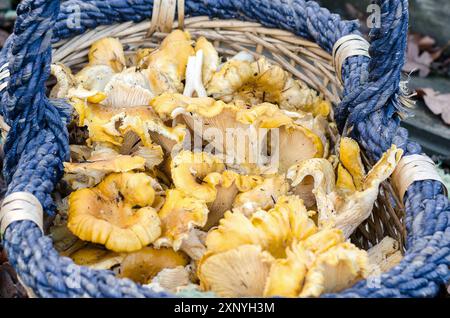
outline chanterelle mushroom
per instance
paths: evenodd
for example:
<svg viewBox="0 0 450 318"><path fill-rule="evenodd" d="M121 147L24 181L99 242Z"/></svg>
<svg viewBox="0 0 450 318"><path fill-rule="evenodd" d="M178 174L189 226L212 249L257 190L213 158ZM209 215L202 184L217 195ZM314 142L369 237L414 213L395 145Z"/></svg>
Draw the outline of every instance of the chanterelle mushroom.
<svg viewBox="0 0 450 318"><path fill-rule="evenodd" d="M331 109L331 104L320 97L318 97L316 92L310 89L300 82L293 79L290 74L277 65L272 65L263 57L256 61L252 62L246 59L232 59L222 65L219 71L214 73L210 81L207 86L208 95L217 99L221 99L227 102L236 101L240 101L250 105L256 105L264 102L268 102L277 104L283 109L295 111L299 110L310 112L316 115L328 116Z"/></svg>
<svg viewBox="0 0 450 318"><path fill-rule="evenodd" d="M126 137L131 137L127 133L131 132L138 137L147 152L151 149L154 158L153 165L161 164L163 157L163 148L170 152L175 145L182 143L186 135L186 129L184 125L177 125L174 127L167 127L158 116L150 107L111 108L100 105L88 104L83 101L78 100L74 105L79 116L79 126L87 125L89 132L89 138L86 143L90 144L96 142L111 144L114 147L120 147L127 142ZM161 144L154 144L158 142Z"/></svg>
<svg viewBox="0 0 450 318"><path fill-rule="evenodd" d="M207 291L211 290L221 297L253 297L261 296L263 293L267 277L274 259L268 252L262 250L260 246L254 245L243 245L236 248L217 254L209 253L200 260L198 274L202 289Z"/></svg>
<svg viewBox="0 0 450 318"><path fill-rule="evenodd" d="M52 89L50 95L51 98L63 98L67 97L70 88L75 86L75 79L70 69L66 66L61 63L51 64L51 74L56 77L57 83Z"/></svg>
<svg viewBox="0 0 450 318"><path fill-rule="evenodd" d="M110 269L115 266L120 264L123 260L125 256L124 253L117 253L106 250L106 249L91 245L89 245L76 251L69 256L76 264L89 267L95 269Z"/></svg>
<svg viewBox="0 0 450 318"><path fill-rule="evenodd" d="M244 173L265 173L284 172L292 165L301 160L316 157L322 157L324 153L324 147L320 136L316 135L313 131L297 123L298 118L292 117L282 111L275 104L265 103L254 106L249 110L241 105L229 104L209 98L192 98L176 94L164 94L152 100L151 105L162 118L174 118L181 115L188 126L214 147L219 152L227 156L227 164L238 164ZM269 159L264 152L268 137L270 139L269 146L272 154L273 164L267 164ZM297 147L291 147L294 143Z"/></svg>
<svg viewBox="0 0 450 318"><path fill-rule="evenodd" d="M385 237L376 245L372 247L368 250L369 263L370 271L371 275L379 275L384 272L388 271L395 266L402 260L403 256L400 249L399 242L390 237Z"/></svg>
<svg viewBox="0 0 450 318"><path fill-rule="evenodd" d="M206 240L206 244L209 252L217 253L234 248L241 245L248 244L258 245L269 252L276 257L284 256L286 247L290 245L291 242L305 238L316 231L316 227L313 221L309 216L303 204L302 200L295 196L282 196L278 201L273 208L267 211L259 209L248 218L243 214L239 212L226 212L224 217L220 222L218 228L210 231Z"/></svg>
<svg viewBox="0 0 450 318"><path fill-rule="evenodd" d="M263 188L264 177L254 175L241 175L230 170L227 170L222 173L215 172L208 175L204 180L212 185L215 185L216 193L216 197L214 201L207 204L210 211L208 215L208 220L204 228L204 229L208 230L212 227L217 225L219 221L223 216L226 211L231 210L237 200L236 207L240 208L239 203L243 201L237 199L239 197L239 193L248 193L244 196L249 196L253 198L251 195L252 188L256 192L262 192L261 187L256 190L259 185ZM280 185L281 189L278 193L282 192L284 188L282 185L277 183L277 186ZM268 189L267 195L270 196L269 191ZM270 188L269 184L265 185ZM256 208L253 204L252 207ZM278 194L274 194L275 197Z"/></svg>
<svg viewBox="0 0 450 318"><path fill-rule="evenodd" d="M363 187L365 172L361 157L360 150L358 143L354 140L347 137L345 137L340 139L340 149L339 154L340 164L338 168L338 176L337 185L344 189L361 191Z"/></svg>
<svg viewBox="0 0 450 318"><path fill-rule="evenodd" d="M188 262L187 258L182 254L171 249L165 248L157 249L149 247L145 247L138 251L130 253L125 257L121 264L119 271L119 276L129 278L138 283L147 284L159 273L165 269L171 269L176 268L179 266L186 266Z"/></svg>
<svg viewBox="0 0 450 318"><path fill-rule="evenodd" d="M220 60L218 53L214 47L211 42L210 42L204 37L199 37L196 42L195 51L197 52L201 50L203 53L202 77L204 86L210 81L214 73L218 70L219 66Z"/></svg>
<svg viewBox="0 0 450 318"><path fill-rule="evenodd" d="M104 93L106 97L101 103L110 107L122 108L142 106L148 106L154 95L150 90L148 81L144 74L135 70L137 68L132 67L114 75L107 84L104 89Z"/></svg>
<svg viewBox="0 0 450 318"><path fill-rule="evenodd" d="M65 72L65 78L72 79L71 84L64 97L70 98L73 97L85 99L90 102L97 103L102 101L107 97L103 92L107 83L111 80L115 73L121 72L125 66L125 57L122 45L117 39L111 38L103 38L93 43L89 51L89 63L79 72L72 78L69 73ZM57 74L63 75L56 66L54 71L58 81L58 85L52 90L60 89L66 81L62 76L58 77Z"/></svg>
<svg viewBox="0 0 450 318"><path fill-rule="evenodd" d="M273 207L281 196L288 194L289 186L284 176L279 176L265 178L263 182L250 190L241 193L237 195L233 203L233 208L238 210L248 216L260 209L267 210Z"/></svg>
<svg viewBox="0 0 450 318"><path fill-rule="evenodd" d="M203 227L206 223L209 211L204 200L198 199L189 195L177 189L169 189L166 194L166 199L164 204L158 214L161 221L162 233L161 237L154 244L158 247L162 246L171 247L177 251L181 248L183 243L189 238L190 232L197 227L199 228Z"/></svg>
<svg viewBox="0 0 450 318"><path fill-rule="evenodd" d="M206 239L207 251L199 263L198 274L202 287L224 297L235 297L243 295L235 287L244 282L255 284L244 288L245 296L259 297L264 296L282 296L293 297L314 295L332 291L337 291L344 287L348 287L356 281L366 276L367 258L366 252L358 249L353 245L346 242L341 230L326 228L318 229L299 197L281 197L274 208L268 211L259 210L249 218L238 212L227 212L217 229L211 230ZM319 275L328 275L322 269L329 265L330 272L334 274L326 279L313 279ZM261 271L255 279L254 274L257 269ZM249 255L240 254L245 249ZM338 261L333 260L337 253Z"/></svg>
<svg viewBox="0 0 450 318"><path fill-rule="evenodd" d="M115 173L144 170L145 166L145 159L141 157L137 156L120 155L112 149L106 148L92 152L90 157L85 162L77 163L64 162L64 170L65 174L63 179L75 190L88 187L92 187L99 183L107 174L117 172Z"/></svg>
<svg viewBox="0 0 450 318"><path fill-rule="evenodd" d="M239 111L236 118L239 122L265 129L270 129L275 130L275 134L271 134L270 147L272 155L278 153L278 162L276 162L279 172L284 173L292 165L304 159L315 158L319 158L323 156L324 152L324 146L320 137L311 130L298 123L295 118L291 117L281 110L275 105L268 103L264 103L251 108Z"/></svg>
<svg viewBox="0 0 450 318"><path fill-rule="evenodd" d="M403 151L397 148L394 144L382 157L365 177L362 186L361 191L349 191L352 189L347 188L343 191L336 187L334 170L330 162L325 159L313 159L305 160L298 164L290 168L287 174L287 178L291 179L293 187L301 183L305 177L310 176L314 178L314 188L313 192L316 199L317 208L319 213L319 224L322 225L330 223L343 230L345 237L349 237L356 227L369 217L374 203L377 197L379 185L391 175L402 155Z"/></svg>
<svg viewBox="0 0 450 318"><path fill-rule="evenodd" d="M163 40L159 48L148 55L145 59L145 64L149 66L141 72L149 79L150 89L155 95L159 95L165 92L170 92L174 93L183 91L183 85L182 81L185 77L185 72L189 56L194 55L194 50L191 44L190 33L179 30L174 30Z"/></svg>
<svg viewBox="0 0 450 318"><path fill-rule="evenodd" d="M116 72L122 71L126 64L125 57L122 45L119 40L111 37L107 37L94 42L90 48L88 58L89 56L89 65L108 65Z"/></svg>
<svg viewBox="0 0 450 318"><path fill-rule="evenodd" d="M186 150L180 152L172 159L171 168L172 178L176 188L195 198L208 202L213 202L216 198L217 193L216 184L212 183L210 178L205 178L211 173L216 172L221 173L225 170L225 166L220 159L204 152L191 152Z"/></svg>
<svg viewBox="0 0 450 318"><path fill-rule="evenodd" d="M357 248L352 243L343 243L332 247L323 253L318 255L314 262L309 269L304 281L304 285L299 295L301 297L317 297L324 293L339 292L351 286L358 281L366 277L368 272L368 260L366 252Z"/></svg>
<svg viewBox="0 0 450 318"><path fill-rule="evenodd" d="M137 250L156 240L161 234L160 221L156 212L151 206L155 197L155 192L152 187L153 179L144 173L129 173L115 173L108 175L97 187L78 190L72 193L69 198L69 207L68 228L76 235L83 240L106 245L108 249L118 252L128 252Z"/></svg>

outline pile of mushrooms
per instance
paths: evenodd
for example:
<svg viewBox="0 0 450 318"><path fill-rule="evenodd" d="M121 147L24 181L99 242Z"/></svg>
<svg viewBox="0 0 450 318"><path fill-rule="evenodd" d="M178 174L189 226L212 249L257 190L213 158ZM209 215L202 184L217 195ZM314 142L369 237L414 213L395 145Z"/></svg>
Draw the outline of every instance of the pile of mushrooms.
<svg viewBox="0 0 450 318"><path fill-rule="evenodd" d="M73 107L71 132L82 135L71 140L71 161L64 163L64 176L55 195L58 214L50 231L56 247L62 255L71 257L77 264L97 269L113 270L117 276L131 279L150 288L178 293L188 290L211 292L220 297L284 296L289 297L315 297L327 292L337 292L368 276L380 263L385 269L399 261L398 246L390 241L368 253L349 242L349 237L361 223L370 216L381 183L391 175L403 153L393 145L370 171L366 172L362 163L359 145L352 138L339 138L333 122L331 104L314 91L266 58L243 51L223 62L212 44L204 37L192 41L189 32L177 30L169 34L157 49L139 49L126 59L120 40L106 37L92 44L88 64L75 74L63 64L53 64L51 70L57 80L50 97L66 99ZM385 260L386 246L397 246L397 250L389 249L390 261Z"/></svg>

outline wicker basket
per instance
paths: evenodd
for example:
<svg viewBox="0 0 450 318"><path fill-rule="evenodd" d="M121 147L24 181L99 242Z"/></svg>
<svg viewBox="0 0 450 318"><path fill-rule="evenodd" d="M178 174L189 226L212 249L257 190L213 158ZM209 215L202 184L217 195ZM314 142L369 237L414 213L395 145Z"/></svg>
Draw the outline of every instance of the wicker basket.
<svg viewBox="0 0 450 318"><path fill-rule="evenodd" d="M391 182L383 182L372 214L351 237L353 243L367 250L388 235L401 243L405 256L401 263L390 271L381 275L379 284L362 281L350 289L331 296L354 297L370 297L433 296L450 277L450 208L441 183L436 181L431 168L423 173L417 170L417 164L424 160L419 146L407 140L407 132L398 126L403 109L401 105L400 72L403 63L407 25L407 0L377 0L382 9L381 25L371 33L370 60L361 45L337 52L332 51L339 39L355 39L349 34L358 35L356 23L343 21L312 1L230 0L153 1L147 0L85 1L71 0L60 4L58 0L24 1L19 7L15 32L8 41L0 59L4 76L0 76L2 93L2 114L10 128L5 146L5 173L10 199L5 202L26 201L24 209L50 212L54 209L51 194L61 175L63 162L67 157L68 140L66 127L67 110L60 102L50 101L45 97L45 81L48 77L50 62L62 62L74 69L81 68L87 61L87 52L93 42L105 36L118 37L126 47L126 55L141 47L156 47L171 28L185 28L194 37L203 36L212 41L221 55L230 56L244 49L257 57L263 55L318 91L335 105L336 119L343 133L356 138L364 149L364 161L368 168L393 143L404 150L413 163L398 173L396 192ZM21 211L12 217L9 209L2 208L8 210L7 227L4 233L5 247L21 279L31 293L41 297L132 297L136 296L167 297L168 293L157 293L124 279L116 279L111 272L79 268L68 259L59 257L49 238L44 236L38 226L43 221L34 214ZM179 21L174 22L176 4ZM154 5L153 18L148 19ZM34 194L21 196L25 192Z"/></svg>

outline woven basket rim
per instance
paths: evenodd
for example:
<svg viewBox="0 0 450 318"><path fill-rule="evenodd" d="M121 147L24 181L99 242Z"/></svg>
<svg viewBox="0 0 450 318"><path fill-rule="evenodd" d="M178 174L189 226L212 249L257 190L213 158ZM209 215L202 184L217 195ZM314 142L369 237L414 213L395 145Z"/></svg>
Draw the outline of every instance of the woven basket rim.
<svg viewBox="0 0 450 318"><path fill-rule="evenodd" d="M226 58L244 50L250 52L256 57L264 56L274 63L279 65L298 79L319 92L326 98L332 98L331 102L336 105L340 102L342 87L336 75L331 55L321 48L315 43L285 30L263 27L260 23L235 20L212 19L207 16L198 16L185 19L184 30L189 31L194 41L198 36L204 36L213 43L221 56ZM106 26L100 26L80 35L53 44L53 58L52 63L63 63L68 66L80 70L87 62L87 55L91 44L101 38L108 36L118 38L124 46L126 55L131 55L136 49L146 47L155 48L168 33L162 32L156 32L149 38L146 33L151 24L149 20L137 23L131 22L118 23ZM402 219L404 215L404 207L389 180L382 183L380 187L379 195L370 217L362 224L358 228L351 238L353 242L364 249L368 249L381 241L384 237L390 236L400 243L402 254L405 250L406 230ZM373 164L363 153L363 161L368 171ZM178 22L174 21L173 29L178 28Z"/></svg>

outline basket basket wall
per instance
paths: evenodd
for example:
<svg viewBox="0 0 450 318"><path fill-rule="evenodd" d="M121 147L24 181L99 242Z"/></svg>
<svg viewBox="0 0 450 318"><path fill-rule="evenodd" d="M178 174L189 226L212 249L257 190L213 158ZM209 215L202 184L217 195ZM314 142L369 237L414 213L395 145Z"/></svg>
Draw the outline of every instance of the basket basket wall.
<svg viewBox="0 0 450 318"><path fill-rule="evenodd" d="M341 75L343 90L331 62L331 55L334 44L343 37L352 34L359 35L356 22L342 20L313 1L293 0L188 0L177 2L189 17L183 24L194 37L202 35L212 40L222 54L231 55L245 48L257 55L264 54L331 100L335 105L335 118L342 133L352 135L364 149L368 165L375 161L393 144L404 150L406 156L421 154L420 146L408 140L408 132L399 126L402 110L400 84L408 23L408 0L376 0L381 8L381 24L371 31L370 57L349 54L343 63ZM155 46L164 35L163 31L154 33L150 39L146 38L154 2L150 0L79 1L25 0L20 3L14 33L8 40L0 57L1 114L10 127L5 146L4 176L8 186L7 196L17 192L27 192L33 195L46 213L51 215L55 209L51 194L62 175L62 162L69 158L69 139L66 125L71 109L62 101L46 98L46 85L52 61L60 61L70 66L83 66L90 43L103 36L119 37L131 52L142 45ZM450 278L450 208L442 183L432 180L421 180L413 183L407 190L402 203L398 200L389 183L384 184L372 216L359 229L352 239L357 244L366 248L378 242L387 234L405 244L405 255L400 264L380 276L378 285L365 280L338 294L324 295L328 297L432 297ZM14 222L8 222L3 238L10 259L23 283L37 297L173 297L165 292L158 293L125 279L117 279L112 272L94 270L76 265L68 258L62 257L53 249L51 239L43 234L34 218L21 209ZM181 20L177 23L167 22L167 28L180 26Z"/></svg>

